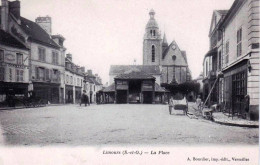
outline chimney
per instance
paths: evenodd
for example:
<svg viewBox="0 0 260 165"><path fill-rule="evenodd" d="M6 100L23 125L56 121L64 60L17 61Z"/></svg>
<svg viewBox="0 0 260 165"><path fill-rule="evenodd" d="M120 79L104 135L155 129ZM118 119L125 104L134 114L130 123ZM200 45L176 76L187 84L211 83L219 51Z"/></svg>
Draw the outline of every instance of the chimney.
<svg viewBox="0 0 260 165"><path fill-rule="evenodd" d="M92 75L92 70L87 70L88 75Z"/></svg>
<svg viewBox="0 0 260 165"><path fill-rule="evenodd" d="M67 55L66 53L66 58L70 60L72 63L72 54L68 53Z"/></svg>
<svg viewBox="0 0 260 165"><path fill-rule="evenodd" d="M37 17L35 20L36 23L50 35L52 34L52 22L51 17L47 16L43 17Z"/></svg>
<svg viewBox="0 0 260 165"><path fill-rule="evenodd" d="M15 18L19 21L20 21L20 1L16 0L18 1L15 1L9 2L9 12L12 13Z"/></svg>
<svg viewBox="0 0 260 165"><path fill-rule="evenodd" d="M85 67L80 67L81 72L84 73L85 71Z"/></svg>
<svg viewBox="0 0 260 165"><path fill-rule="evenodd" d="M2 0L1 3L2 3L1 10L1 29L5 31L8 31L8 19L9 11L8 0Z"/></svg>

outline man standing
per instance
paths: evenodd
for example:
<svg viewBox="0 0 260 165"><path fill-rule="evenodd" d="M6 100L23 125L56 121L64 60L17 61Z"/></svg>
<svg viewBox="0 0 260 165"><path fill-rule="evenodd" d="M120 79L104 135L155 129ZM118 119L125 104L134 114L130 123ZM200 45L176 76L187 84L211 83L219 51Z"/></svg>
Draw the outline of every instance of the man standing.
<svg viewBox="0 0 260 165"><path fill-rule="evenodd" d="M80 105L81 107L81 104L85 104L86 107L87 103L87 99L88 101L87 97L86 92L87 91L83 90L83 95L82 93Z"/></svg>

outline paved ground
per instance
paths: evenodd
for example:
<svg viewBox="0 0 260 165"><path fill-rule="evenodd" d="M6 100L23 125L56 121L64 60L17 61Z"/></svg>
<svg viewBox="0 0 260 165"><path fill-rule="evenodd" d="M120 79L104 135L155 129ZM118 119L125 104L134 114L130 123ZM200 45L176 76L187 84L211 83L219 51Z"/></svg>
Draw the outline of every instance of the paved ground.
<svg viewBox="0 0 260 165"><path fill-rule="evenodd" d="M182 145L219 144L227 145L230 144L241 144L258 145L259 128L245 128L221 125L202 119L191 119L185 115L180 111L173 112L173 116L169 114L167 105L136 105L132 104L118 105L111 104L109 105L92 105L89 107L81 107L78 105L55 106L27 109L21 109L4 111L0 111L0 119L2 130L1 130L4 137L4 145L38 145L42 146L51 145L92 145L143 145ZM0 142L2 137L0 135Z"/></svg>

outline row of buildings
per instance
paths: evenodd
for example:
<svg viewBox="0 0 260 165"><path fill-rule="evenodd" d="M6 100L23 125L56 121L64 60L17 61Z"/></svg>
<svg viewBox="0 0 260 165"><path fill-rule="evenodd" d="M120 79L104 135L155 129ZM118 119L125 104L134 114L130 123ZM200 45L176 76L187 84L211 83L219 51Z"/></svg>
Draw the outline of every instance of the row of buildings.
<svg viewBox="0 0 260 165"><path fill-rule="evenodd" d="M210 29L209 33L210 47L204 58L203 65L203 97L207 105L218 104L229 111L233 115L238 115L245 118L257 119L259 114L259 0L235 0L233 4L229 10L215 10L212 16Z"/></svg>
<svg viewBox="0 0 260 165"><path fill-rule="evenodd" d="M8 94L12 94L16 96L26 96L29 91L34 91L35 96L41 98L46 103L79 103L83 90L86 90L91 102L95 102L95 98L96 92L102 88L101 78L96 74L92 74L92 70L85 71L85 68L77 65L73 63L71 54L66 54L66 49L63 44L66 39L61 35L52 35L52 26L51 17L48 16L36 18L35 22L28 20L20 15L20 1L14 1L2 0L1 12L0 23L1 21L0 36L0 101L4 102Z"/></svg>

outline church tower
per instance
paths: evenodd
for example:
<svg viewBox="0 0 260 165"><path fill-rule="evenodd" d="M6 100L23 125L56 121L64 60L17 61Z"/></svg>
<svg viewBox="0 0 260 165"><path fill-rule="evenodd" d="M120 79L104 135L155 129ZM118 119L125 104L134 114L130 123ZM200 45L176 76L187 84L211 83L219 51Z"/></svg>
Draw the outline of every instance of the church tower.
<svg viewBox="0 0 260 165"><path fill-rule="evenodd" d="M154 17L155 16L155 12L152 8L149 13L150 17L145 29L145 33L143 43L143 65L160 65L160 62L162 54L162 42L161 35L159 29L159 27Z"/></svg>

